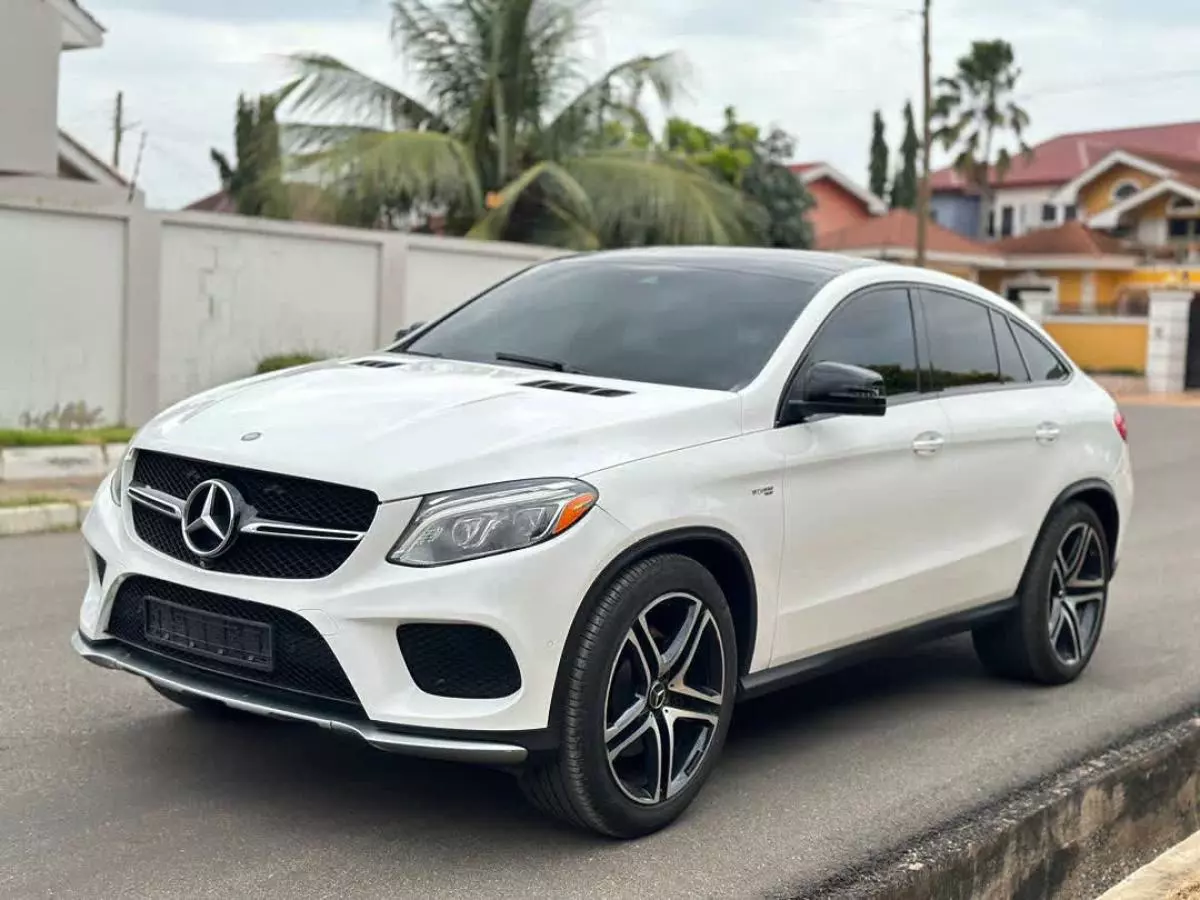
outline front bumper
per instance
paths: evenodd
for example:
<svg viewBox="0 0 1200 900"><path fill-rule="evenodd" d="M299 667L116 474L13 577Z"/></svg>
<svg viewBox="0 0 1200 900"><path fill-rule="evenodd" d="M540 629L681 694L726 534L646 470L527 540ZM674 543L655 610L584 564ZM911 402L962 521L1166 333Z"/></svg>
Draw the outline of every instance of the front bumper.
<svg viewBox="0 0 1200 900"><path fill-rule="evenodd" d="M382 504L371 529L350 558L329 577L310 580L269 579L207 571L158 553L135 536L127 503L118 508L103 484L81 531L88 545L104 562L102 579L93 553L88 554L90 575L77 626L90 658L100 655L113 666L160 681L178 676L142 672L150 655L131 653L107 631L111 609L122 582L138 575L288 611L307 621L330 649L357 696L365 723L287 705L281 710L249 685L230 680L169 686L192 691L243 708L258 705L266 713L315 722L342 732L374 727L390 736L382 743L395 744L394 733L459 736L538 749L522 741L508 741L499 736L548 733L559 665L579 605L602 568L625 547L629 531L598 507L566 534L533 548L444 567L417 569L388 564L385 556L415 510L417 500ZM438 696L421 690L410 673L397 642L397 626L412 623L481 625L498 633L510 647L520 673L520 688L508 696L492 699Z"/></svg>
<svg viewBox="0 0 1200 900"><path fill-rule="evenodd" d="M221 702L234 709L278 719L310 723L331 731L354 736L381 750L430 758L503 766L519 765L528 757L527 747L518 744L461 738L451 738L392 730L373 722L338 718L306 711L299 707L276 701L257 699L252 691L239 689L224 683L182 676L151 660L139 657L115 642L93 643L76 633L71 636L71 646L84 659L104 668L119 670L143 677L169 689Z"/></svg>

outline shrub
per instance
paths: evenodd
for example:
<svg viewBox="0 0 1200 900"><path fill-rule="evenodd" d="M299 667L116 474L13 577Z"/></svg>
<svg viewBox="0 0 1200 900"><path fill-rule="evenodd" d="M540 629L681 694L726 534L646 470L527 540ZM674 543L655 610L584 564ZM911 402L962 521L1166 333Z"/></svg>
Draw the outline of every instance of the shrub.
<svg viewBox="0 0 1200 900"><path fill-rule="evenodd" d="M289 368L308 364L322 360L322 356L298 352L297 353L279 354L266 357L260 361L256 369L256 374L263 374Z"/></svg>
<svg viewBox="0 0 1200 900"><path fill-rule="evenodd" d="M0 429L0 447L33 447L90 444L127 443L132 437L135 430L121 425L96 429L74 429L70 430L52 429Z"/></svg>

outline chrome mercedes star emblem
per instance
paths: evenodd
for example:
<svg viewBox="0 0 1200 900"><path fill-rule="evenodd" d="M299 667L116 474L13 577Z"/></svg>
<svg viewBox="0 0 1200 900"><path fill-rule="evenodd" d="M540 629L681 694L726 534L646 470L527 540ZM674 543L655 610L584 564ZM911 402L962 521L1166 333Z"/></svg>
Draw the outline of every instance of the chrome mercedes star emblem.
<svg viewBox="0 0 1200 900"><path fill-rule="evenodd" d="M188 549L199 558L206 559L215 558L228 550L236 536L243 505L242 499L234 487L224 482L216 479L201 482L190 493L184 506L181 522L182 537Z"/></svg>

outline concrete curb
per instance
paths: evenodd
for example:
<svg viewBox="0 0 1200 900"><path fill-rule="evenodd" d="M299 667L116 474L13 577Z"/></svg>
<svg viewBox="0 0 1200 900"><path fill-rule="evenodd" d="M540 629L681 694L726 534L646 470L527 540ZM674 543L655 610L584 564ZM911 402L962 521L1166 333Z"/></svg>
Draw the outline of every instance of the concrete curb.
<svg viewBox="0 0 1200 900"><path fill-rule="evenodd" d="M91 506L90 500L78 503L68 502L51 503L0 509L0 536L10 536L68 530L79 528Z"/></svg>
<svg viewBox="0 0 1200 900"><path fill-rule="evenodd" d="M1200 829L1200 712L1190 712L1138 733L1096 755L984 808L975 810L901 847L822 883L781 890L776 896L800 900L971 898L975 900L1001 900L1005 898L1095 898L1095 886L1114 883L1127 869L1114 870L1121 859L1145 860Z"/></svg>
<svg viewBox="0 0 1200 900"><path fill-rule="evenodd" d="M126 444L115 444L101 445L70 445L39 447L7 447L0 449L0 481L45 480L60 478L101 478L116 466L125 452Z"/></svg>
<svg viewBox="0 0 1200 900"><path fill-rule="evenodd" d="M1200 896L1200 832L1197 832L1104 893L1098 900L1161 900L1165 898Z"/></svg>

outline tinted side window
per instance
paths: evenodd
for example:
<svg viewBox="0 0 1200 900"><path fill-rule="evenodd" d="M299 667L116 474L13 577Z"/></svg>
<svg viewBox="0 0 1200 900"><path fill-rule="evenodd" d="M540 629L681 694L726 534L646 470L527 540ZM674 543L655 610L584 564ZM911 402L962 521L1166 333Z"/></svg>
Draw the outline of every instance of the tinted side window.
<svg viewBox="0 0 1200 900"><path fill-rule="evenodd" d="M1024 383L1030 380L1028 372L1020 354L1007 317L993 310L991 311L992 323L998 352L1001 378L1005 383Z"/></svg>
<svg viewBox="0 0 1200 900"><path fill-rule="evenodd" d="M990 320L990 312L986 306L951 294L927 290L922 292L924 305L934 390L1002 382L998 357Z"/></svg>
<svg viewBox="0 0 1200 900"><path fill-rule="evenodd" d="M1026 362L1033 381L1056 381L1065 379L1069 373L1068 369L1055 353L1039 338L1019 323L1013 323L1014 332L1022 354Z"/></svg>
<svg viewBox="0 0 1200 900"><path fill-rule="evenodd" d="M807 359L807 364L823 361L841 362L871 369L883 376L888 397L917 392L919 385L912 314L907 291L902 288L884 288L856 295L837 308L817 336Z"/></svg>

